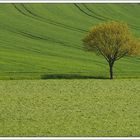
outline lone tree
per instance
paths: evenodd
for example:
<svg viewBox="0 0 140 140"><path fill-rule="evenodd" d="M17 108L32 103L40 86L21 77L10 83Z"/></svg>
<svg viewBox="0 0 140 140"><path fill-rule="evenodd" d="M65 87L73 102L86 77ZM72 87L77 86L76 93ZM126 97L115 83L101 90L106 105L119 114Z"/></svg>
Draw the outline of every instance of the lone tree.
<svg viewBox="0 0 140 140"><path fill-rule="evenodd" d="M83 40L85 47L88 51L92 51L103 56L105 58L109 65L110 73L110 79L113 79L113 66L115 62L125 56L131 55L135 55L139 52L138 49L140 49L139 41L135 38L132 35L128 28L127 24L125 23L113 21L105 23L103 23L93 27L88 33L88 34Z"/></svg>

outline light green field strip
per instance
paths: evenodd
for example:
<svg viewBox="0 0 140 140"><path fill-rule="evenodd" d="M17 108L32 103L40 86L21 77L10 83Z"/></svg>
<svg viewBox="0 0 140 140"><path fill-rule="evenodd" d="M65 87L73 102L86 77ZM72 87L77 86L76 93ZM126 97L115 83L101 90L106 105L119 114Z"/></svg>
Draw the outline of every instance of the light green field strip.
<svg viewBox="0 0 140 140"><path fill-rule="evenodd" d="M18 80L0 81L0 121L0 136L140 136L140 80L132 80L114 80L113 81L107 80L40 80Z"/></svg>

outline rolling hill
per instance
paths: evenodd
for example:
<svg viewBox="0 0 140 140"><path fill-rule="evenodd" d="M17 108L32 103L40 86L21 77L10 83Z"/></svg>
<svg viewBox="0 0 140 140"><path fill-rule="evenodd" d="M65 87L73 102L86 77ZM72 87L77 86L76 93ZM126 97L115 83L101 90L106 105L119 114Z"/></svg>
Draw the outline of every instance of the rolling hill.
<svg viewBox="0 0 140 140"><path fill-rule="evenodd" d="M108 65L105 60L101 57L89 52L84 51L82 41L81 41L91 27L102 22L104 22L112 20L123 21L127 22L130 28L135 36L140 37L140 13L140 4L0 4L0 18L1 16L0 25L0 79L27 79L54 78L64 76L82 76L91 76L95 78L108 76ZM140 77L140 57L126 57L119 61L115 65L115 73L114 73L117 78L128 77Z"/></svg>

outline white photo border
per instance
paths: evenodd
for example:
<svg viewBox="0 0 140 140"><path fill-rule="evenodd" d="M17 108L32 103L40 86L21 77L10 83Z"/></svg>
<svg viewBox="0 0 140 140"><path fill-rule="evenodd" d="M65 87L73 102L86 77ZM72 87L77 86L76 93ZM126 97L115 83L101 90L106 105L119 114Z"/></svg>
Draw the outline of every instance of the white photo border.
<svg viewBox="0 0 140 140"><path fill-rule="evenodd" d="M0 0L0 3L140 3L140 0Z"/></svg>

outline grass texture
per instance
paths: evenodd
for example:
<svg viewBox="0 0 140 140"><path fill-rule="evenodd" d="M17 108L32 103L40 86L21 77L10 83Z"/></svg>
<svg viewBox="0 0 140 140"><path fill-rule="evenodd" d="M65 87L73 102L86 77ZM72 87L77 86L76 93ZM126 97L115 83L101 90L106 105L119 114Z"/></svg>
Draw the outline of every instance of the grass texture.
<svg viewBox="0 0 140 140"><path fill-rule="evenodd" d="M140 136L140 81L139 79L135 80L112 80L114 81L106 80L83 80L78 80L18 80L0 81L0 136Z"/></svg>

